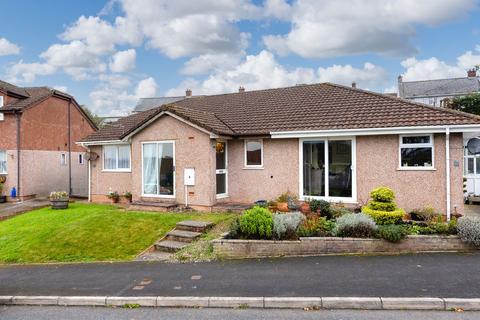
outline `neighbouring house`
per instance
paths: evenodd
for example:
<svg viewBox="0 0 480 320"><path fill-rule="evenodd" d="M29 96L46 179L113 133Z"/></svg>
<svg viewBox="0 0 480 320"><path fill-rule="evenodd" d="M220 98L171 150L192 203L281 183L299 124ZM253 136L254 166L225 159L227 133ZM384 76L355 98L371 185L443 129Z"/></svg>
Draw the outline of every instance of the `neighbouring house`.
<svg viewBox="0 0 480 320"><path fill-rule="evenodd" d="M313 198L348 204L365 204L372 189L382 185L395 189L398 204L407 210L430 205L444 213L463 212L463 133L480 132L480 117L448 109L435 107L358 89L327 83L264 90L186 98L130 115L83 138L78 142L92 153L90 164L90 200L95 202L108 201L107 195L110 191L131 192L138 203L160 202L184 205L186 201L192 208L209 210L214 206L229 203L251 203L257 200L274 199L283 192L289 191L302 199Z"/></svg>
<svg viewBox="0 0 480 320"><path fill-rule="evenodd" d="M467 71L467 77L418 81L403 81L402 75L398 77L398 85L399 97L414 101L431 105L437 107L447 107L451 100L457 97L461 97L470 94L480 92L480 79L477 75L477 69L472 69Z"/></svg>
<svg viewBox="0 0 480 320"><path fill-rule="evenodd" d="M47 87L19 87L6 82L0 81L0 176L6 177L4 192L8 196L15 187L19 200L38 196L46 196L53 190L69 191L71 195L80 196L88 196L88 168L84 149L74 143L81 138L95 131L96 127L72 96L57 90Z"/></svg>
<svg viewBox="0 0 480 320"><path fill-rule="evenodd" d="M148 110L162 105L171 104L184 99L187 98L191 98L192 96L192 91L189 89L186 90L186 95L184 96L157 97L140 98L138 102L134 108L133 113L143 112Z"/></svg>

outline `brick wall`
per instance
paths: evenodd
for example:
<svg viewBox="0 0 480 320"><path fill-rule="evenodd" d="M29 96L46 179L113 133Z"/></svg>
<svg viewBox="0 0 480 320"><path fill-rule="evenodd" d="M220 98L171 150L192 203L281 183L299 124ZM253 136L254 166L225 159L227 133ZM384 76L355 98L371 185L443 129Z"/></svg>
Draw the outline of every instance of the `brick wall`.
<svg viewBox="0 0 480 320"><path fill-rule="evenodd" d="M302 238L297 241L242 240L221 239L212 241L214 250L220 257L227 258L255 258L289 256L320 255L327 254L360 254L381 253L392 254L421 252L444 251L467 251L474 250L475 248L463 242L456 236L439 236L418 235L414 236L409 236L399 243L393 243L380 239L346 238L331 237L317 238Z"/></svg>

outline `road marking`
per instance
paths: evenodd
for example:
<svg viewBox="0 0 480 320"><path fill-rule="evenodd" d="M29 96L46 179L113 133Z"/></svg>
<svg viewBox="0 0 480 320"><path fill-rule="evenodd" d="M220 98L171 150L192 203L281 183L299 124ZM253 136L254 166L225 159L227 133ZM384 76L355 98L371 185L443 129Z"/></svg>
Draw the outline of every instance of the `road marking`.
<svg viewBox="0 0 480 320"><path fill-rule="evenodd" d="M136 286L135 286L131 289L136 290L143 290L144 288L144 286L138 285Z"/></svg>
<svg viewBox="0 0 480 320"><path fill-rule="evenodd" d="M191 280L199 280L203 277L200 275L193 275L192 277L191 275Z"/></svg>

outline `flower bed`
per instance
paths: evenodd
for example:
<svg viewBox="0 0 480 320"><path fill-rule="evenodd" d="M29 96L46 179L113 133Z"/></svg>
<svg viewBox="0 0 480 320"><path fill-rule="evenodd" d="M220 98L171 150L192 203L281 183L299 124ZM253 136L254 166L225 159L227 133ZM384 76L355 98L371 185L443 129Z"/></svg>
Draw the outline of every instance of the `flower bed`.
<svg viewBox="0 0 480 320"><path fill-rule="evenodd" d="M317 237L308 237L293 241L261 240L223 239L212 240L213 248L218 257L230 259L296 256L321 255L332 254L389 254L410 253L433 252L451 252L458 251L463 252L475 250L474 246L462 241L458 236L416 235L409 235L402 242L394 243L382 239L366 238Z"/></svg>

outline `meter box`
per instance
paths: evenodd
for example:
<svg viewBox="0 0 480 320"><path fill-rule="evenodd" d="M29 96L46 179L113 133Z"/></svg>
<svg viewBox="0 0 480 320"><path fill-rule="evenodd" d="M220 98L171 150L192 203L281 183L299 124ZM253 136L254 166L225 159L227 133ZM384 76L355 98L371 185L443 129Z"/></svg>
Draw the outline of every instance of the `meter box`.
<svg viewBox="0 0 480 320"><path fill-rule="evenodd" d="M195 169L193 168L185 168L184 171L184 185L187 186L194 186L195 184Z"/></svg>

